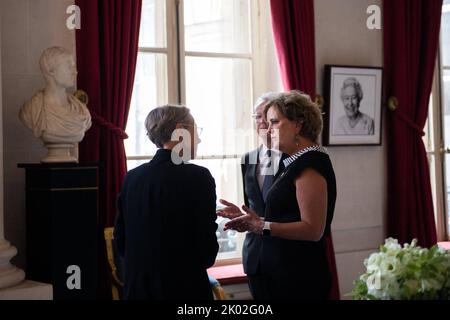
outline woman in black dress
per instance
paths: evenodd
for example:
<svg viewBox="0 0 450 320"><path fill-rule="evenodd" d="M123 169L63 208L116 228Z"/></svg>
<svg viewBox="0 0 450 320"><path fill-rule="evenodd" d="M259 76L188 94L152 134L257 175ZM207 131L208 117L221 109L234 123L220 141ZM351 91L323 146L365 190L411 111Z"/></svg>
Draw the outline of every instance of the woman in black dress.
<svg viewBox="0 0 450 320"><path fill-rule="evenodd" d="M318 138L322 130L322 117L319 107L311 101L310 97L297 91L292 91L282 94L266 106L265 113L272 139L272 145L290 156L284 162L286 168L278 175L267 196L264 221L246 206L241 207L247 214L234 213L226 216L233 219L226 224L226 228L264 234L260 261L266 299L327 299L331 286L331 277L326 254L325 236L329 234L336 200L336 181L331 161L325 149L318 145Z"/></svg>

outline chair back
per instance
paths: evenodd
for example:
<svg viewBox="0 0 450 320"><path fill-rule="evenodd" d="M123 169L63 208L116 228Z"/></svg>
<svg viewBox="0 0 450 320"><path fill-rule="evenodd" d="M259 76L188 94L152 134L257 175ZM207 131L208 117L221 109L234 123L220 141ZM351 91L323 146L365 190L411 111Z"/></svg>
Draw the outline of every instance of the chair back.
<svg viewBox="0 0 450 320"><path fill-rule="evenodd" d="M118 270L116 266L115 261L113 246L114 232L114 227L109 227L104 229L104 237L106 244L108 262L110 269L111 276L112 282L112 288L111 286L113 300L120 300L120 295L119 293L123 287L123 283L120 279L118 274ZM223 288L219 282L215 279L213 277L209 276L210 283L214 296L216 300L226 300L227 296Z"/></svg>
<svg viewBox="0 0 450 320"><path fill-rule="evenodd" d="M110 269L110 273L111 277L112 287L111 286L113 300L120 300L120 295L119 293L123 287L123 283L120 279L117 268L115 262L114 252L113 247L113 241L114 237L113 235L114 231L114 227L109 227L104 229L104 237L106 244L108 262Z"/></svg>

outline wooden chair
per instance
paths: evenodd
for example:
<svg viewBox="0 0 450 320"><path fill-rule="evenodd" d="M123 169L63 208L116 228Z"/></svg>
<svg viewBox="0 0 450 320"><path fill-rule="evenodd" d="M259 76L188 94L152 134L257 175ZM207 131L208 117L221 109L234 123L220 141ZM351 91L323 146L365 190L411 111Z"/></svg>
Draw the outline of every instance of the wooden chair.
<svg viewBox="0 0 450 320"><path fill-rule="evenodd" d="M119 292L123 288L123 284L119 277L117 268L115 262L114 252L113 247L113 239L114 227L109 227L104 229L104 236L106 244L108 263L110 268L111 276L112 288L111 286L113 300L120 300ZM214 277L209 276L211 286L214 296L216 300L226 300L227 298L226 294L223 288L218 281Z"/></svg>
<svg viewBox="0 0 450 320"><path fill-rule="evenodd" d="M112 285L111 287L113 300L120 300L119 292L123 288L123 284L119 277L117 267L116 267L114 254L112 241L114 237L113 238L114 227L109 227L104 229L104 236L106 244L108 263L110 268Z"/></svg>
<svg viewBox="0 0 450 320"><path fill-rule="evenodd" d="M209 276L209 279L211 286L215 299L216 300L227 300L228 297L227 296L225 292L225 291L221 285L218 280L217 280L211 276Z"/></svg>

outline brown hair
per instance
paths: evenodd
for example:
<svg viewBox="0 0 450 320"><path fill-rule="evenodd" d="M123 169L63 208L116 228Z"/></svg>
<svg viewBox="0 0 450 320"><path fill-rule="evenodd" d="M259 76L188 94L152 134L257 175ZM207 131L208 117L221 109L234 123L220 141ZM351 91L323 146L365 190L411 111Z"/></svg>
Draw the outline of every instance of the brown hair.
<svg viewBox="0 0 450 320"><path fill-rule="evenodd" d="M311 140L317 144L320 133L321 134L323 126L323 121L321 111L317 104L312 101L309 95L303 93L297 90L293 90L288 92L282 93L275 99L269 102L266 106L264 112L264 116L267 120L267 111L273 106L284 116L291 121L295 122L301 126L300 135Z"/></svg>

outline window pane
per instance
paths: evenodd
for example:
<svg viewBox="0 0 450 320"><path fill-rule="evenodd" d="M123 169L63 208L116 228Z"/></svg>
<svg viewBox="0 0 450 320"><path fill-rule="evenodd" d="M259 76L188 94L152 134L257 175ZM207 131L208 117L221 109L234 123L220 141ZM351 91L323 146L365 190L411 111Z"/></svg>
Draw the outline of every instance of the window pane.
<svg viewBox="0 0 450 320"><path fill-rule="evenodd" d="M240 159L228 159L222 160L216 159L214 160L196 160L191 162L208 168L215 180L216 188L217 200L222 198L234 203L239 206L244 205L243 194L242 179L241 174ZM217 234L219 245L219 254L218 259L231 258L241 258L242 245L246 234L234 232L233 230L223 231L223 226L228 220L218 216L217 222L218 226Z"/></svg>
<svg viewBox="0 0 450 320"><path fill-rule="evenodd" d="M137 167L150 161L151 160L127 160L127 170L129 171Z"/></svg>
<svg viewBox="0 0 450 320"><path fill-rule="evenodd" d="M429 101L428 116L425 124L424 131L425 135L422 138L423 141L427 152L433 152L434 150L434 139L433 128L432 124L434 123L433 110L433 94L431 94L430 97Z"/></svg>
<svg viewBox="0 0 450 320"><path fill-rule="evenodd" d="M251 114L252 109L251 100L252 91L251 86L251 64L250 60L240 59L212 58L186 57L186 95L187 105L190 109L199 126L204 128L201 138L202 141L198 149L198 155L242 154L253 148L253 134Z"/></svg>
<svg viewBox="0 0 450 320"><path fill-rule="evenodd" d="M166 34L166 9L165 0L143 0L139 44L140 47L167 47Z"/></svg>
<svg viewBox="0 0 450 320"><path fill-rule="evenodd" d="M251 53L250 28L250 0L185 0L184 10L185 36L185 45L186 51L214 52L227 53Z"/></svg>
<svg viewBox="0 0 450 320"><path fill-rule="evenodd" d="M443 101L442 108L443 120L444 142L444 146L450 146L450 70L443 70L442 88L443 92ZM445 160L445 174L446 172L445 180L446 190L447 204L448 202L447 209L448 218L447 220L450 227L450 164L450 155L446 153Z"/></svg>
<svg viewBox="0 0 450 320"><path fill-rule="evenodd" d="M129 136L125 141L125 145L127 156L142 155L150 155L155 153L156 147L150 141L146 135L145 126L145 118L152 109L168 102L167 79L167 59L165 54L139 53L138 57L134 87L130 111L128 118L126 131Z"/></svg>

